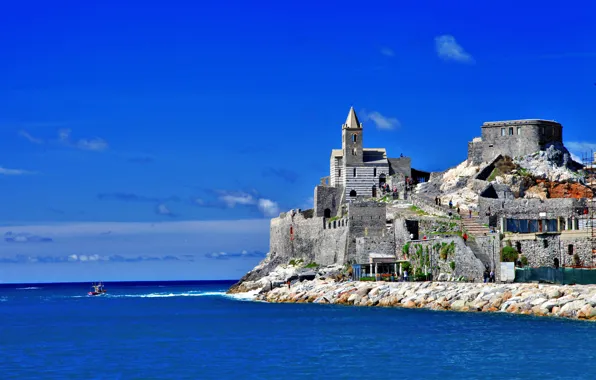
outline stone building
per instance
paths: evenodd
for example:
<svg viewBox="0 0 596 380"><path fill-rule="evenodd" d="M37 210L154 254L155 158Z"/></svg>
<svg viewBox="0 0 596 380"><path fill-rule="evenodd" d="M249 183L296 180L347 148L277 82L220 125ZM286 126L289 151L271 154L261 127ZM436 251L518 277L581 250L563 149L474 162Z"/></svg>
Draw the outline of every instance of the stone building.
<svg viewBox="0 0 596 380"><path fill-rule="evenodd" d="M525 120L515 120L492 122L486 122L481 126L482 132L481 137L477 137L468 143L468 162L474 165L478 165L484 162L488 162L500 154L504 156L514 157L527 155L545 149L548 144L562 143L562 125L554 121L543 120L539 119L527 119Z"/></svg>

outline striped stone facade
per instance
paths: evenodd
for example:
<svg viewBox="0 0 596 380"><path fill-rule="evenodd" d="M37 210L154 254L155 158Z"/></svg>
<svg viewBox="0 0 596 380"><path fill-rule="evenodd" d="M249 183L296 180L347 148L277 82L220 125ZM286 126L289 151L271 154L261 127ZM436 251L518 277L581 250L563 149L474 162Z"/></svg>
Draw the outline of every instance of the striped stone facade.
<svg viewBox="0 0 596 380"><path fill-rule="evenodd" d="M386 178L389 174L389 168L388 164L384 165L380 165L370 166L366 165L360 166L344 166L344 171L345 173L341 179L345 189L347 200L355 200L357 196L373 197L373 185L376 192L375 196L380 194L379 191L380 181L383 176ZM353 192L357 195L355 197Z"/></svg>

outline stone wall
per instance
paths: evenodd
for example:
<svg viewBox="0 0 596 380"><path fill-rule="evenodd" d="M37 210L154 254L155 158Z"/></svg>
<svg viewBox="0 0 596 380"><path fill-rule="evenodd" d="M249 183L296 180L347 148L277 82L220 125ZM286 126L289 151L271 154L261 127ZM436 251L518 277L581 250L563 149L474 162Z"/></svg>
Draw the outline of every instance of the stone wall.
<svg viewBox="0 0 596 380"><path fill-rule="evenodd" d="M328 209L329 213L328 217L333 217L337 215L340 208L340 199L341 195L338 188L327 186L319 185L315 187L314 194L314 204L315 216L320 217L325 216L325 210Z"/></svg>
<svg viewBox="0 0 596 380"><path fill-rule="evenodd" d="M411 157L402 157L398 158L388 158L389 166L389 174L392 175L396 174L400 174L404 176L411 177Z"/></svg>
<svg viewBox="0 0 596 380"><path fill-rule="evenodd" d="M511 241L511 246L528 259L528 265L531 267L553 267L555 259L559 259L559 266L572 266L573 262L573 254L577 253L580 258L581 265L590 265L592 261L591 243L586 232L583 233L574 231L570 233L533 235L535 234L515 234L509 235L504 239L503 246L507 245Z"/></svg>
<svg viewBox="0 0 596 380"><path fill-rule="evenodd" d="M498 282L500 278L501 247L500 249L501 243L500 236L497 234L490 234L486 236L475 236L475 242L479 248L486 254L490 260L491 264L491 269L495 269L495 275Z"/></svg>
<svg viewBox="0 0 596 380"><path fill-rule="evenodd" d="M508 199L504 200L491 198L479 197L478 202L478 208L480 221L484 224L488 224L488 217L486 214L490 206L491 215L497 215L501 218L528 219L537 219L567 217L571 217L570 213L578 209L583 209L586 205L585 200L581 200L570 198L556 198L543 200L539 199ZM540 213L547 213L546 217L540 216Z"/></svg>
<svg viewBox="0 0 596 380"><path fill-rule="evenodd" d="M484 145L480 139L476 139L468 143L468 154L467 159L470 164L475 165L480 165L483 161L483 151Z"/></svg>
<svg viewBox="0 0 596 380"><path fill-rule="evenodd" d="M380 236L385 235L386 225L386 204L372 201L362 201L358 202L353 202L348 205L348 215L350 222L350 231L353 236Z"/></svg>
<svg viewBox="0 0 596 380"><path fill-rule="evenodd" d="M336 228L324 228L324 218L317 217L305 218L303 214L283 213L279 218L272 219L270 229L270 253L279 263L286 263L293 259L302 258L306 263L315 262L321 265L330 265L336 263L343 264L346 260L346 252L348 231L349 227L346 222L335 224Z"/></svg>
<svg viewBox="0 0 596 380"><path fill-rule="evenodd" d="M387 234L386 236L376 237L370 237L368 236L356 238L356 249L355 262L362 264L369 262L369 253L376 253L388 255L396 255L395 241L392 234Z"/></svg>

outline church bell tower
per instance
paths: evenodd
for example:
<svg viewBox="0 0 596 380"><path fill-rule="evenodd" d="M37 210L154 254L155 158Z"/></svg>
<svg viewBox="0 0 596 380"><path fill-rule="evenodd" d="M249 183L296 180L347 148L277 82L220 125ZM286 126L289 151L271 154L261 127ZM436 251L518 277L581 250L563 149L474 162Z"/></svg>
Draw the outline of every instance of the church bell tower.
<svg viewBox="0 0 596 380"><path fill-rule="evenodd" d="M362 125L359 121L353 108L351 107L345 123L342 127L342 145L344 165L347 166L353 166L351 165L359 166L363 164L363 150L362 146L363 134Z"/></svg>

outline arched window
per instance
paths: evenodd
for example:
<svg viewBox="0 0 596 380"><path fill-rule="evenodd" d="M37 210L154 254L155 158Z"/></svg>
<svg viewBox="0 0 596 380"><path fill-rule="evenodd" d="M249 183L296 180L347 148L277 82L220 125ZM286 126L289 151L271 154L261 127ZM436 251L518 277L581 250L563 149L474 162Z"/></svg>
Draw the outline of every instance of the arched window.
<svg viewBox="0 0 596 380"><path fill-rule="evenodd" d="M326 218L330 218L331 216L331 210L328 208L327 207L324 211L324 217Z"/></svg>
<svg viewBox="0 0 596 380"><path fill-rule="evenodd" d="M357 142L357 134L353 134L352 136L352 140L353 142Z"/></svg>
<svg viewBox="0 0 596 380"><path fill-rule="evenodd" d="M351 190L349 194L351 198L352 197L356 197L357 196L357 192L355 190Z"/></svg>
<svg viewBox="0 0 596 380"><path fill-rule="evenodd" d="M356 148L353 148L352 151L352 155L357 155L357 151Z"/></svg>

